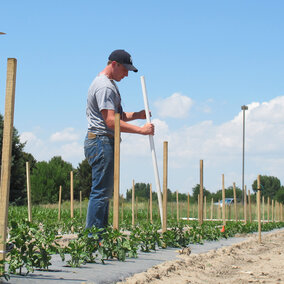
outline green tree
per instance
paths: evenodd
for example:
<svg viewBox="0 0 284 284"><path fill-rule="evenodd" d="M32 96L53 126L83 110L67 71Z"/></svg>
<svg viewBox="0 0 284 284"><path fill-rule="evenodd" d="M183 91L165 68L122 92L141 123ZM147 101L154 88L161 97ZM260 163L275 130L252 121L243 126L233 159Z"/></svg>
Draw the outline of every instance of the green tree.
<svg viewBox="0 0 284 284"><path fill-rule="evenodd" d="M55 156L48 162L43 161L37 163L31 175L31 183L32 199L33 203L56 203L58 200L59 187L62 186L62 200L70 199L70 172L74 170L71 164L64 161L62 159L60 156ZM75 194L75 186L74 188L74 196Z"/></svg>
<svg viewBox="0 0 284 284"><path fill-rule="evenodd" d="M212 195L214 202L217 202L218 200L222 200L222 189L221 189L216 192L217 193L212 193ZM234 198L233 190L233 186L231 186L226 189L225 190L225 197L228 198ZM240 201L242 198L242 190L240 188L236 186L236 195L237 201Z"/></svg>
<svg viewBox="0 0 284 284"><path fill-rule="evenodd" d="M77 187L79 192L82 191L82 198L88 198L90 194L92 183L92 169L87 160L88 159L84 159L78 166L76 170L76 187Z"/></svg>
<svg viewBox="0 0 284 284"><path fill-rule="evenodd" d="M135 198L138 197L140 201L142 201L149 200L150 196L150 184L140 183L135 183ZM128 201L132 199L132 188L130 189L128 189L126 193L126 198ZM152 195L153 201L154 199L154 192Z"/></svg>
<svg viewBox="0 0 284 284"><path fill-rule="evenodd" d="M260 182L261 192L264 196L265 198L269 197L271 198L275 198L277 191L280 190L281 186L280 180L276 177L270 176L262 176L261 174L260 178ZM252 188L254 192L257 192L257 180L255 180L252 185Z"/></svg>
<svg viewBox="0 0 284 284"><path fill-rule="evenodd" d="M17 130L14 126L13 130L12 145L11 173L10 182L10 190L9 201L17 205L25 204L26 200L26 189L25 158L23 150L25 143L21 143L19 135ZM4 122L3 117L0 113L0 166L2 162L2 150L3 130L3 126Z"/></svg>
<svg viewBox="0 0 284 284"><path fill-rule="evenodd" d="M200 192L200 184L197 184L196 186L192 188L193 192L193 199L196 203L198 200L198 196ZM205 186L204 188L203 186L203 196L206 196L207 199L210 199L211 198L211 194L210 191L206 190Z"/></svg>
<svg viewBox="0 0 284 284"><path fill-rule="evenodd" d="M281 203L284 203L284 188L282 185L281 187L277 192L275 196L276 200Z"/></svg>

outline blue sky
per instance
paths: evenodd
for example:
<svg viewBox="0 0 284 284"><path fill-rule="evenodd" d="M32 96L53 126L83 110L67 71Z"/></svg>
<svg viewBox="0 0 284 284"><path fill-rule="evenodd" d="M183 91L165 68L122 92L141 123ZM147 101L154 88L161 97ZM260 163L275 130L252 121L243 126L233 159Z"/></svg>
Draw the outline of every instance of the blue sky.
<svg viewBox="0 0 284 284"><path fill-rule="evenodd" d="M60 155L75 167L84 159L82 146L87 126L85 115L87 90L92 80L105 66L108 56L114 49L123 48L131 54L138 73L129 72L129 77L118 84L122 97L124 109L128 111L140 110L144 107L140 80L140 76L145 76L150 106L156 128L155 142L161 182L163 141L169 141L169 173L168 186L172 191L189 192L199 181L199 160L204 159L204 186L212 192L221 188L221 175L225 174L225 186L230 186L234 181L241 188L242 158L242 128L241 105L249 105L247 116L245 181L249 190L257 174L275 175L283 182L284 176L283 169L284 78L283 1L90 1L10 1L2 2L0 14L0 31L8 34L0 36L0 112L4 113L4 101L7 58L18 58L16 92L15 117L14 123L20 134L22 141L27 141L25 150L33 154L37 160L48 160L55 155ZM132 180L155 184L148 137L123 134L121 148L121 193L132 187Z"/></svg>

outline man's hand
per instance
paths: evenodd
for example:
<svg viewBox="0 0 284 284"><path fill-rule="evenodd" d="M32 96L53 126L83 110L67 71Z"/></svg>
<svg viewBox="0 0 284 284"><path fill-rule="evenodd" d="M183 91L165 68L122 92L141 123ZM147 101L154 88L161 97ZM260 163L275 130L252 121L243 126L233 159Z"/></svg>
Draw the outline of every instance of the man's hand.
<svg viewBox="0 0 284 284"><path fill-rule="evenodd" d="M146 119L146 114L145 110L141 110L141 111L135 113L136 120L137 119Z"/></svg>
<svg viewBox="0 0 284 284"><path fill-rule="evenodd" d="M146 135L154 135L154 124L150 123L146 123L142 128L141 126L141 134Z"/></svg>

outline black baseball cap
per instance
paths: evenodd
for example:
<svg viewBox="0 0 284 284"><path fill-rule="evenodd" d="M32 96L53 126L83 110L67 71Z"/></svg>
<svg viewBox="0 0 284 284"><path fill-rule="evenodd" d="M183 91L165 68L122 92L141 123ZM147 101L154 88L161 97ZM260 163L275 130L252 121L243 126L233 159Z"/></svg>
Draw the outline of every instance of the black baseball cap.
<svg viewBox="0 0 284 284"><path fill-rule="evenodd" d="M133 66L132 61L131 55L127 52L125 50L119 49L118 50L114 50L110 55L108 59L112 61L115 61L123 65L127 70L131 71L138 72L138 70L137 68Z"/></svg>

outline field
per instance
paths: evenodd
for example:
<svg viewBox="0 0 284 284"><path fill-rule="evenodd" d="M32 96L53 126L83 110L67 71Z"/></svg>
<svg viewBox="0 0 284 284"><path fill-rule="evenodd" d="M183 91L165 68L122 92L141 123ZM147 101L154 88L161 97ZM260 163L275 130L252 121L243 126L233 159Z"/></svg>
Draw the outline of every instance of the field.
<svg viewBox="0 0 284 284"><path fill-rule="evenodd" d="M217 240L230 237L239 234L246 234L258 231L258 223L254 221L256 217L256 206L252 204L247 216L251 217L252 223L248 217L247 222L235 220L234 210L231 206L226 208L227 221L225 230L222 230L221 210L219 206L207 204L205 214L207 218L201 226L197 223L198 211L197 204L192 203L188 206L187 202L181 203L172 202L168 204L168 230L162 234L157 204L153 204L152 221L148 202L136 203L134 212L135 216L135 225L132 224L132 212L131 203L121 201L120 208L120 230L114 230L111 225L103 232L97 229L89 231L84 230L87 207L87 200L80 203L75 201L74 208L74 218L71 219L70 202L66 202L61 205L60 221L58 217L58 204L51 205L33 206L32 211L32 222L28 221L28 210L26 206L20 207L9 206L9 242L15 246L6 256L5 272L1 273L8 279L11 274L26 274L31 273L35 270L48 270L51 263L51 254L59 254L64 261L67 254L70 257L67 264L71 267L83 267L86 263L103 262L108 259L114 259L120 261L138 256L138 251L150 252L160 248L174 247L182 248L195 243L202 243L206 240ZM275 228L284 227L280 211L276 208L268 214L275 219L267 223L267 212L265 207L263 211L265 221L262 225L262 231L269 231ZM238 204L238 218L243 218L243 207ZM112 224L112 205L110 208L109 224ZM92 237L87 235L92 232Z"/></svg>

